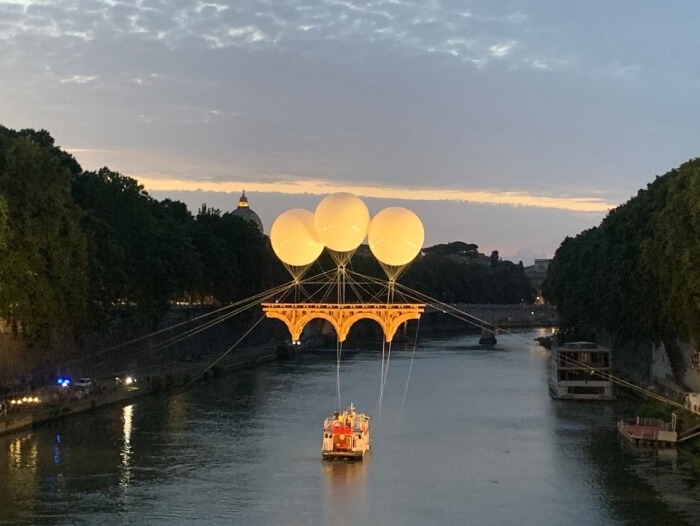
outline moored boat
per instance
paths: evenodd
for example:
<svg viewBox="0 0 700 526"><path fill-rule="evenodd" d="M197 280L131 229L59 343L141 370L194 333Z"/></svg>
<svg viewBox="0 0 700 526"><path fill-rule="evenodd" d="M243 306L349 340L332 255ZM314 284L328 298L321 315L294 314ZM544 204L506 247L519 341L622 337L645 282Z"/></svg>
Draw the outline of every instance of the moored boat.
<svg viewBox="0 0 700 526"><path fill-rule="evenodd" d="M551 350L551 362L549 384L549 391L551 396L556 399L585 400L613 400L613 383L611 379L611 350L591 342L570 342L560 346L552 345Z"/></svg>
<svg viewBox="0 0 700 526"><path fill-rule="evenodd" d="M352 402L348 408L341 413L337 412L324 420L323 430L324 434L323 438L322 455L324 459L337 459L362 460L370 446L370 417L361 413L357 413Z"/></svg>

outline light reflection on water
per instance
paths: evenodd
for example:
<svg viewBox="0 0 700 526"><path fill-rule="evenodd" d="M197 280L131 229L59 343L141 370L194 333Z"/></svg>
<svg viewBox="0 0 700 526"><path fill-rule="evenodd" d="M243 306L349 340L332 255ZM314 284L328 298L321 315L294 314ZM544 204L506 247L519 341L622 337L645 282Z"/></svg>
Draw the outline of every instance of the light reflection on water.
<svg viewBox="0 0 700 526"><path fill-rule="evenodd" d="M367 472L370 468L371 460L371 453L369 453L363 462L321 462L323 474L323 515L325 524L344 525L357 524L357 516L368 516L367 487Z"/></svg>
<svg viewBox="0 0 700 526"><path fill-rule="evenodd" d="M133 414L134 410L134 405L132 404L123 407L122 411L123 427L123 442L120 454L121 458L121 472L120 485L124 488L128 488L131 477L132 470L131 465L131 456L132 452L131 439Z"/></svg>
<svg viewBox="0 0 700 526"><path fill-rule="evenodd" d="M321 360L268 365L197 385L195 389L168 399L140 399L137 403L82 415L25 433L0 438L0 524L176 524L654 524L683 523L658 496L663 491L669 500L700 503L697 487L693 488L684 458L641 457L619 443L614 426L617 419L634 411L623 403L590 405L551 401L547 393L548 352L530 341L550 331L533 331L511 340L502 335L493 351L475 348L478 335L423 339L412 363L410 349L394 348L387 373L380 418L376 411L381 385L381 350L362 352L341 365L341 389L344 405L353 401L360 411L374 413L371 450L364 463L321 462L321 421L337 407L335 362ZM406 382L410 368L411 378L406 394ZM650 471L655 478L642 481Z"/></svg>

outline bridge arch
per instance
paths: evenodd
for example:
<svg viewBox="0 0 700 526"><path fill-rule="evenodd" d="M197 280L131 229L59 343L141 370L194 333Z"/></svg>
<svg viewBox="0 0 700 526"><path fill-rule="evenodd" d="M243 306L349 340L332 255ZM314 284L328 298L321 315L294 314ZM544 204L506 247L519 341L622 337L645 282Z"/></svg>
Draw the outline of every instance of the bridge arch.
<svg viewBox="0 0 700 526"><path fill-rule="evenodd" d="M307 323L314 319L320 318L328 321L334 328L339 341L345 341L352 325L361 319L371 319L377 322L383 330L386 342L390 342L401 324L411 319L418 319L425 308L425 304L309 304L297 303L293 304L263 303L263 310L268 317L278 319L284 322L290 332L292 340L299 340L303 329Z"/></svg>

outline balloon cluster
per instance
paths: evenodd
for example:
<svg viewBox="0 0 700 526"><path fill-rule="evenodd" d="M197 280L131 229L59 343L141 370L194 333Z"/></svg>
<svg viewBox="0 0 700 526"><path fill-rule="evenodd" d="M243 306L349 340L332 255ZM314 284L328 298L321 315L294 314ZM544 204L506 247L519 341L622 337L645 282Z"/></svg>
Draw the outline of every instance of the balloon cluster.
<svg viewBox="0 0 700 526"><path fill-rule="evenodd" d="M376 258L385 265L396 266L403 266L411 262L419 252L424 240L424 230L420 219L411 211L402 207L391 207L381 210L370 220L370 214L364 202L353 194L340 192L329 195L320 202L314 213L304 209L292 209L281 214L272 225L270 235L273 249L281 261L292 266L304 266L313 263L320 255L324 247L339 253L345 253L353 251L367 238L370 249Z"/></svg>

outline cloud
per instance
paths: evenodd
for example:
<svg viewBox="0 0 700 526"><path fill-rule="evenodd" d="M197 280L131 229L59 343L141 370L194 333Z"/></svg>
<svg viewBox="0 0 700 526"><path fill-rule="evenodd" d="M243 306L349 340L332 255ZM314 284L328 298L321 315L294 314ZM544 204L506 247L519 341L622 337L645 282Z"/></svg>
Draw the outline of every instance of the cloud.
<svg viewBox="0 0 700 526"><path fill-rule="evenodd" d="M611 73L613 77L628 80L634 79L642 69L639 65L633 64L622 66L618 64L612 64L608 69Z"/></svg>
<svg viewBox="0 0 700 526"><path fill-rule="evenodd" d="M85 84L94 81L98 76L75 75L71 76L73 77L61 79L60 80L61 83L70 83Z"/></svg>
<svg viewBox="0 0 700 526"><path fill-rule="evenodd" d="M348 0L322 0L312 3L301 0L274 2L249 0L233 3L199 1L193 2L156 3L103 0L66 0L59 2L44 0L17 0L10 4L0 4L0 19L11 20L6 24L0 23L0 40L12 41L21 36L54 40L53 44L69 53L78 52L67 43L73 38L87 42L95 40L126 39L144 42L162 42L174 49L197 40L211 49L247 46L257 49L272 46L284 48L301 44L339 42L351 45L365 43L375 46L389 46L403 53L414 54L438 53L457 58L462 62L484 67L490 58L504 59L510 56L517 39L523 37L530 19L526 14L518 12L498 17L472 9L468 13L457 6L432 0L407 2L391 0L376 0L372 2L356 2ZM326 45L315 51L323 53Z"/></svg>
<svg viewBox="0 0 700 526"><path fill-rule="evenodd" d="M513 48L515 44L514 41L506 44L499 44L490 46L489 49L491 56L498 58L503 58L507 56Z"/></svg>
<svg viewBox="0 0 700 526"><path fill-rule="evenodd" d="M597 197L547 196L515 191L466 190L458 189L439 189L426 187L410 188L395 186L382 186L359 183L349 183L294 178L277 176L271 181L250 180L246 181L212 181L176 179L164 177L159 174L132 174L147 190L158 191L183 191L236 192L243 188L251 192L278 193L293 195L305 194L322 195L337 192L348 192L368 198L410 200L415 201L449 201L559 209L571 211L599 213L608 211L617 205Z"/></svg>

